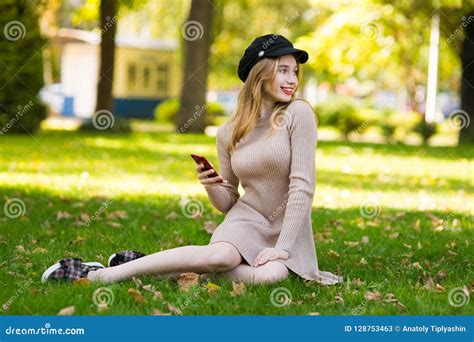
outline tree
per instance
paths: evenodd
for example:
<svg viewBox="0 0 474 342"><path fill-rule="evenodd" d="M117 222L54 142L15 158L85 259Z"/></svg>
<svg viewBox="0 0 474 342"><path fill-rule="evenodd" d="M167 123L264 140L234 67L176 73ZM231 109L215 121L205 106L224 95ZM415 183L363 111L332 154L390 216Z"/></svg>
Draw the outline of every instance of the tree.
<svg viewBox="0 0 474 342"><path fill-rule="evenodd" d="M191 7L187 21L183 24L182 35L185 41L185 56L184 75L180 100L180 107L176 119L176 124L180 132L203 132L205 127L206 104L207 82L211 41L211 27L213 8L213 0L192 0Z"/></svg>
<svg viewBox="0 0 474 342"><path fill-rule="evenodd" d="M101 0L100 7L100 22L101 34L100 57L100 64L98 81L97 92L96 111L106 110L113 113L113 96L112 92L114 76L115 53L116 15L116 0Z"/></svg>
<svg viewBox="0 0 474 342"><path fill-rule="evenodd" d="M2 36L0 42L0 97L0 134L13 133L32 134L38 130L41 122L46 116L46 110L40 103L37 96L44 84L43 79L43 66L41 50L44 43L40 35L38 20L38 14L35 7L29 0L3 0L0 5L0 27L2 31Z"/></svg>
<svg viewBox="0 0 474 342"><path fill-rule="evenodd" d="M461 109L469 116L463 118L460 135L459 139L460 143L474 143L474 66L474 21L474 12L471 12L467 17L471 22L465 29L465 35L463 43L463 47L461 53L462 68L461 87Z"/></svg>

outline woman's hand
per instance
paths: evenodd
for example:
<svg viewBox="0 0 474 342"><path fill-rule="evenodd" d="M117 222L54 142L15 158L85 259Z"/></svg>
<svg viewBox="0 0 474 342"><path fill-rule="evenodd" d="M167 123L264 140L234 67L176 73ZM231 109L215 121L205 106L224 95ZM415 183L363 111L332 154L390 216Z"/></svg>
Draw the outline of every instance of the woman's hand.
<svg viewBox="0 0 474 342"><path fill-rule="evenodd" d="M272 261L278 259L286 260L289 258L289 254L287 251L278 249L276 248L265 248L258 254L253 263L252 267L257 267L262 265L269 261Z"/></svg>
<svg viewBox="0 0 474 342"><path fill-rule="evenodd" d="M198 178L201 184L203 184L205 188L210 188L223 182L224 182L223 178L220 175L216 177L208 178L207 176L214 173L214 168L210 169L206 171L202 171L204 167L205 166L201 163L196 166L196 169L198 173ZM211 166L213 166L212 163Z"/></svg>

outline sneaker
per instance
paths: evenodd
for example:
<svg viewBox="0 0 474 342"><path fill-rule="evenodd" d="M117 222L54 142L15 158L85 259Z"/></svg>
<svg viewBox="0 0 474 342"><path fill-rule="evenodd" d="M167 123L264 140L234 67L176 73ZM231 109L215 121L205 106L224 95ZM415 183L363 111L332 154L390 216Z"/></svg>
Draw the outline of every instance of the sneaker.
<svg viewBox="0 0 474 342"><path fill-rule="evenodd" d="M71 281L77 280L82 278L86 278L89 271L105 268L105 266L98 262L89 262L83 263L81 258L66 258L61 260L57 263L49 267L42 275L41 282L44 283L47 281L56 281L60 280Z"/></svg>
<svg viewBox="0 0 474 342"><path fill-rule="evenodd" d="M131 250L127 250L121 252L115 253L110 256L108 260L108 266L111 267L123 264L140 258L146 255L146 254Z"/></svg>

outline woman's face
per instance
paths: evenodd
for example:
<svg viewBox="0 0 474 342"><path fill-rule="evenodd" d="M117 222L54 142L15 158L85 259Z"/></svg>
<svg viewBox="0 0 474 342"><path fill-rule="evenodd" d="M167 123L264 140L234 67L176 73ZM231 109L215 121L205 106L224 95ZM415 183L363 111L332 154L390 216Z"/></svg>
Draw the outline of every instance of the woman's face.
<svg viewBox="0 0 474 342"><path fill-rule="evenodd" d="M293 54L288 55L280 56L279 63L275 77L273 81L267 81L264 85L264 93L271 101L276 102L287 102L291 100L291 96L295 91L298 84L297 74L298 68L296 60Z"/></svg>

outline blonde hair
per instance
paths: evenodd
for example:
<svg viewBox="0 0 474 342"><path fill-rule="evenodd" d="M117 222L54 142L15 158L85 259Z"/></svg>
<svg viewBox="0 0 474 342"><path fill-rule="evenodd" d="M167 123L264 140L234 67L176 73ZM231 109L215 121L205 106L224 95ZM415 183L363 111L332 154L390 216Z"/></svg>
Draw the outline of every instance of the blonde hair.
<svg viewBox="0 0 474 342"><path fill-rule="evenodd" d="M248 133L256 124L259 117L262 100L263 88L266 81L273 82L277 72L280 61L280 58L265 58L260 61L251 69L247 79L244 84L239 94L237 108L235 113L229 121L235 123L228 149L231 154L234 150L236 145L244 135ZM277 116L283 113L285 108L295 99L295 94L301 79L302 75L299 62L297 61L298 70L297 75L298 82L289 102L277 102L274 107L270 117L271 122L278 120ZM276 130L273 124L270 136L274 134Z"/></svg>

